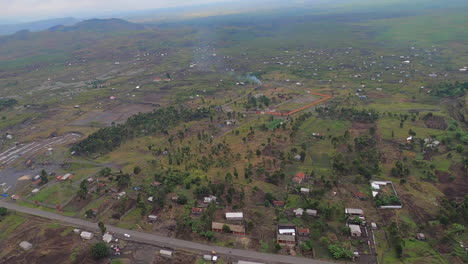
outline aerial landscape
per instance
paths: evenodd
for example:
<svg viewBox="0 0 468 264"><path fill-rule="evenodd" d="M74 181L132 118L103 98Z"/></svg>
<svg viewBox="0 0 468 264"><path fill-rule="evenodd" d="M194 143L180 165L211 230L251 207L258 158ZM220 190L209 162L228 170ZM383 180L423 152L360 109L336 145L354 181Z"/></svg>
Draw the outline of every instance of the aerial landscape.
<svg viewBox="0 0 468 264"><path fill-rule="evenodd" d="M0 263L224 263L253 264L265 263L456 264L468 263L468 44L468 2L461 0L377 0L315 0L293 1L267 0L146 1L90 1L46 0L42 1L14 0L0 6Z"/></svg>

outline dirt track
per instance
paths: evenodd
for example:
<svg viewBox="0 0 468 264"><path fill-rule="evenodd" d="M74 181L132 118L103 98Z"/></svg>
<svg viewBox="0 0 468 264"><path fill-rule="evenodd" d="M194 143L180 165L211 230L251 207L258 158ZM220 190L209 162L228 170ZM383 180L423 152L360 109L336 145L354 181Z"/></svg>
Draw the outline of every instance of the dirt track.
<svg viewBox="0 0 468 264"><path fill-rule="evenodd" d="M286 113L279 112L273 111L275 112L259 112L257 113L263 114L281 116L288 116L304 110L311 107L321 103L328 100L332 98L332 96L319 93L315 92L310 92L310 93L315 95L322 96L323 98L317 101L311 103L302 107L298 108Z"/></svg>
<svg viewBox="0 0 468 264"><path fill-rule="evenodd" d="M285 113L281 112L274 111L268 112L261 112L259 111L255 113L259 114L263 114L279 116L289 116L296 113L300 112L311 107L326 101L334 97L332 97L332 96L316 92L314 92L310 91L310 94L317 95L323 97L323 98L319 100L298 108ZM289 86L283 84L278 82L272 82L276 85L277 85L289 88Z"/></svg>

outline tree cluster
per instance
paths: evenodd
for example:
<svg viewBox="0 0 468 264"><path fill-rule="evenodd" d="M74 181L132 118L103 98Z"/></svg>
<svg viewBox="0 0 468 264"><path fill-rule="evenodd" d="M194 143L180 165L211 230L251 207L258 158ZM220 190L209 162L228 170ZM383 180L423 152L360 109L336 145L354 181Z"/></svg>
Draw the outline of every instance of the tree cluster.
<svg viewBox="0 0 468 264"><path fill-rule="evenodd" d="M195 110L187 109L183 108L167 107L147 113L140 113L131 117L123 124L119 125L115 125L111 127L103 128L93 133L86 138L72 147L72 151L76 151L77 154L88 155L99 153L107 153L119 147L124 140L155 133L163 133L168 134L167 128L168 129L175 126L181 122L187 122L195 120L199 120L208 116L209 110L204 108Z"/></svg>
<svg viewBox="0 0 468 264"><path fill-rule="evenodd" d="M372 109L365 109L359 110L361 109L342 107L333 106L331 107L322 107L316 108L316 112L320 115L318 117L327 118L325 117L332 118L343 120L359 122L364 123L372 123L376 122L379 118L379 114L376 110Z"/></svg>

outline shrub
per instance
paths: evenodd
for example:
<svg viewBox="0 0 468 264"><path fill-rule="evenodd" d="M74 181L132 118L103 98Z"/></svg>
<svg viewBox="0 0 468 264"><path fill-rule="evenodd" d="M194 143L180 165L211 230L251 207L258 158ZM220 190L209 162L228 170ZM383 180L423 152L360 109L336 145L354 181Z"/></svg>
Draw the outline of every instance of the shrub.
<svg viewBox="0 0 468 264"><path fill-rule="evenodd" d="M97 260L108 257L109 253L109 247L103 242L98 242L91 247L91 255Z"/></svg>
<svg viewBox="0 0 468 264"><path fill-rule="evenodd" d="M350 250L344 248L340 245L335 244L331 244L328 248L334 259L351 259L353 256L353 252Z"/></svg>

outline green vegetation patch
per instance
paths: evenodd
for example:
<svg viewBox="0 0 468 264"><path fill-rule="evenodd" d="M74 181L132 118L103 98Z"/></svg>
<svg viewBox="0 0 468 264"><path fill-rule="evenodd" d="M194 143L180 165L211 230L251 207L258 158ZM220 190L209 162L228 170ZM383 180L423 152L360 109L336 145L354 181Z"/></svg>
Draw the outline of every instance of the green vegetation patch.
<svg viewBox="0 0 468 264"><path fill-rule="evenodd" d="M0 240L2 240L6 238L13 232L22 224L26 221L26 218L15 214L13 213L9 213L0 223L0 230L2 230L2 232L0 232Z"/></svg>

